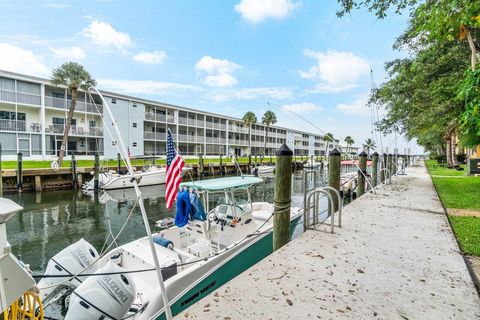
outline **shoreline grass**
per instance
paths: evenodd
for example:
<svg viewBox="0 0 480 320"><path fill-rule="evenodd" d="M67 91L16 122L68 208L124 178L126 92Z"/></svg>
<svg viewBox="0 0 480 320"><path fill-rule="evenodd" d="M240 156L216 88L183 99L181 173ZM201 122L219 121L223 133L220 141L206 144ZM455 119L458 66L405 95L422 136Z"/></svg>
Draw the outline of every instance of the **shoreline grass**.
<svg viewBox="0 0 480 320"><path fill-rule="evenodd" d="M441 201L446 208L480 210L480 198L479 194L480 188L480 178L466 175L465 171L458 171L454 169L450 169L438 167L435 168L436 161L428 159L425 163L438 193ZM463 252L471 255L480 256L480 217L447 215L452 227L455 235Z"/></svg>

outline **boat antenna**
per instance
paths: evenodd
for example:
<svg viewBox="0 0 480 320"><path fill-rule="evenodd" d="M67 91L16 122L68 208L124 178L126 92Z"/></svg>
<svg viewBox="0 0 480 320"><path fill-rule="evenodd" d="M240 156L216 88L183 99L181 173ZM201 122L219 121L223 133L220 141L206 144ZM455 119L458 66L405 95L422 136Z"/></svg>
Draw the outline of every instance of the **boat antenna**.
<svg viewBox="0 0 480 320"><path fill-rule="evenodd" d="M169 320L173 319L166 291L163 277L153 241L151 231L143 201L142 193L139 188L137 179L135 177L132 165L122 137L116 120L106 100L96 87L90 87L94 92L99 95L103 103L104 108L107 112L111 120L111 124L114 129L117 136L118 142L120 145L120 152L127 166L128 171L131 177L130 181L133 183L134 188L142 215L143 220L152 256L154 263L158 281L162 294L163 303L164 303L166 319ZM105 121L103 122L107 125Z"/></svg>

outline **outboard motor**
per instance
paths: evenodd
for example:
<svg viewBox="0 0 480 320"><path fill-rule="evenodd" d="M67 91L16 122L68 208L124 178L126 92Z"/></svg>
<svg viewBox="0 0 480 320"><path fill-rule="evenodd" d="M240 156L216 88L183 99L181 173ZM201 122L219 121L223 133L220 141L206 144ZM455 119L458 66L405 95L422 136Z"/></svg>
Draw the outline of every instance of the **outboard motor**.
<svg viewBox="0 0 480 320"><path fill-rule="evenodd" d="M97 265L91 266L95 260L100 256L92 245L82 238L78 241L65 248L49 260L45 273L48 275L64 275L67 277L60 277L44 278L37 284L41 291L41 298L43 299L56 288L56 284L60 284L74 288L78 287L86 277L82 276L78 276L68 281L64 281L73 275L77 274L88 268L88 270L84 273L93 273L98 269Z"/></svg>
<svg viewBox="0 0 480 320"><path fill-rule="evenodd" d="M73 319L78 320L103 319L123 319L131 307L136 295L136 289L134 283L128 274L122 274L118 272L126 271L111 260L105 266L94 272L101 275L93 275L88 278L72 293L68 311L64 320L69 320Z"/></svg>

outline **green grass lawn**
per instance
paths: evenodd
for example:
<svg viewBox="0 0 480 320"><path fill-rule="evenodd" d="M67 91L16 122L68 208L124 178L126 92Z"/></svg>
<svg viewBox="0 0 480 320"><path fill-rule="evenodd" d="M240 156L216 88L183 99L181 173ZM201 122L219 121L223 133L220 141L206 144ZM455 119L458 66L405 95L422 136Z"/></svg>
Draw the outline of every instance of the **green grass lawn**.
<svg viewBox="0 0 480 320"><path fill-rule="evenodd" d="M23 160L23 169L51 168L51 161ZM17 161L1 161L2 170L13 169L17 169ZM91 160L77 160L77 167L93 167L95 161ZM101 166L117 166L117 160L100 160ZM132 164L135 165L141 166L147 163L151 163L151 160L136 159L132 159ZM204 158L204 165L206 166L210 163L219 163L221 158L217 157L215 158ZM186 158L185 160L186 164L198 164L198 158ZM242 164L246 164L249 160L248 157L237 158L237 161ZM165 165L165 159L156 159L155 162L158 165ZM71 162L67 160L63 162L62 167L67 168L71 166ZM224 164L232 162L232 159L227 157L223 157L222 160ZM263 161L265 163L269 163L271 157L267 156ZM275 163L275 157L272 157L272 162ZM296 157L296 160L300 161L301 157ZM252 156L252 162L256 159ZM260 157L257 157L257 161L260 161ZM306 160L305 156L302 160Z"/></svg>
<svg viewBox="0 0 480 320"><path fill-rule="evenodd" d="M480 177L467 176L469 177L450 178L432 177L432 179L440 196L441 200L445 207L450 208L469 209L480 210Z"/></svg>
<svg viewBox="0 0 480 320"><path fill-rule="evenodd" d="M453 169L442 168L440 167L434 168L435 160L427 160L425 162L444 206L448 208L480 210L480 177L467 176L465 171L457 171ZM449 219L452 225L453 230L460 244L462 250L467 254L480 256L480 218L474 217L457 216L449 215Z"/></svg>
<svg viewBox="0 0 480 320"><path fill-rule="evenodd" d="M462 250L468 254L480 256L480 218L476 217L453 216L449 216L449 220L451 221L455 235L460 243Z"/></svg>
<svg viewBox="0 0 480 320"><path fill-rule="evenodd" d="M461 167L464 168L464 171L458 171L454 169L444 168L443 168L438 165L436 160L426 160L425 163L431 175L450 176L465 176L467 171L466 170L466 166L462 164Z"/></svg>

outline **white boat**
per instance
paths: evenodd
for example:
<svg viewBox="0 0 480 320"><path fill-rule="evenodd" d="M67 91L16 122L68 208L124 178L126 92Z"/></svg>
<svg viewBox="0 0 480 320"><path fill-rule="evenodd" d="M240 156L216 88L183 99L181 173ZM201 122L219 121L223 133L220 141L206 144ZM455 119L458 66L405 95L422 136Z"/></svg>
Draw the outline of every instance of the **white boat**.
<svg viewBox="0 0 480 320"><path fill-rule="evenodd" d="M350 172L348 173L342 174L341 177L340 191L349 193L355 191L357 184L358 173L354 172Z"/></svg>
<svg viewBox="0 0 480 320"><path fill-rule="evenodd" d="M128 188L132 188L134 187L131 175L129 174L120 174L113 171L107 171L99 174L99 187L105 190L110 190ZM150 166L141 171L136 171L134 175L136 180L137 180L138 186L149 186L154 185L165 184L166 174L166 168L162 167ZM86 183L85 183L83 188L86 190L94 190L94 179L93 179ZM190 168L184 168L182 172L186 172Z"/></svg>
<svg viewBox="0 0 480 320"><path fill-rule="evenodd" d="M264 181L259 178L250 176L221 178L185 183L180 187L197 190L208 214L205 221L191 220L183 227L173 226L153 235L155 251L161 266L168 299L173 316L177 314L224 284L272 252L273 204L265 202L251 202L249 188L253 185ZM126 319L165 319L165 311L161 288L155 278L155 269L147 237L119 246L100 256L89 243L82 239L61 251L50 260L45 273L53 277L43 278L38 284L43 302L45 315L57 319L63 318L62 314L66 314L65 319L96 319L103 318ZM290 222L291 235L300 221L302 211L298 208L292 208ZM209 204L216 201L218 203L209 211Z"/></svg>
<svg viewBox="0 0 480 320"><path fill-rule="evenodd" d="M268 166L270 165L261 165L254 168L254 174L257 175L263 175L270 174L274 173L275 169L275 167L274 165Z"/></svg>
<svg viewBox="0 0 480 320"><path fill-rule="evenodd" d="M307 169L316 169L321 167L322 163L320 162L315 162L317 161L311 162L312 161L307 161L304 165L303 167Z"/></svg>

